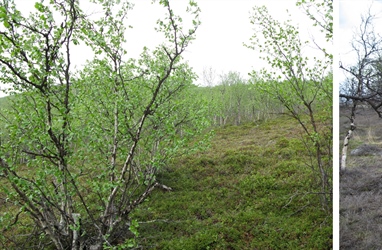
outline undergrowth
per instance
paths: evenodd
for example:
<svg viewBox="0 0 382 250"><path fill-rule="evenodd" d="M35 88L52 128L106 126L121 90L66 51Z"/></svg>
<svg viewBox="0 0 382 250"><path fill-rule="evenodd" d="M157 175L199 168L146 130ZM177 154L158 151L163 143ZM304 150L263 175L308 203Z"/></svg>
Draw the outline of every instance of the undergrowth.
<svg viewBox="0 0 382 250"><path fill-rule="evenodd" d="M282 117L262 122L217 128L209 150L178 158L158 174L157 178L159 182L173 189L169 192L158 189L139 207L131 215L131 219L138 222L138 236L136 240L139 249L332 249L332 216L321 209L319 197L316 195L311 170L305 163L308 159L305 147L301 140L303 132L293 119L286 117ZM52 249L52 245L41 238L40 231L36 230L29 236L25 234L33 226L33 222L22 212L18 218L18 226L3 230L0 239L3 248L12 249L11 242L15 241L14 245L21 246L26 250L28 245L33 249ZM1 212L14 216L19 213L4 197L0 197Z"/></svg>
<svg viewBox="0 0 382 250"><path fill-rule="evenodd" d="M261 123L236 126L228 126L216 129L216 134L208 151L177 159L157 177L160 182L174 189L170 192L158 191L132 214L132 218L139 222L139 245L144 249L332 249L332 215L321 210L319 198L314 194L311 169L304 164L308 159L304 146L301 141L302 131L292 118L282 117Z"/></svg>

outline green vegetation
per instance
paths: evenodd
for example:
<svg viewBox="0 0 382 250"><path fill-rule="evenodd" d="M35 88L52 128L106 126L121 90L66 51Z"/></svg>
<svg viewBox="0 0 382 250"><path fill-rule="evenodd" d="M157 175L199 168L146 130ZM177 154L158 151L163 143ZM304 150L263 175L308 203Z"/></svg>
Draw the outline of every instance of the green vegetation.
<svg viewBox="0 0 382 250"><path fill-rule="evenodd" d="M161 169L156 178L160 183L172 188L172 192L158 189L152 193L148 199L131 214L131 220L138 223L136 235L131 234L137 245L147 249L295 249L330 249L332 244L332 216L319 208L320 201L319 196L315 193L316 185L310 168L307 164L309 157L307 149L302 140L303 130L293 118L285 115L274 115L265 121L248 122L240 125L228 125L215 128L215 132L208 150L178 157ZM17 234L26 234L33 222L21 213L18 227L12 227L4 233L5 238ZM26 238L20 236L18 246L36 246L39 242L30 241L26 244ZM3 208L7 208L9 219L19 212L8 202ZM194 88L196 94L205 88ZM203 99L203 95L196 95ZM95 204L97 199L93 197Z"/></svg>
<svg viewBox="0 0 382 250"><path fill-rule="evenodd" d="M276 100L270 95L259 90L258 85L263 81L254 77L248 80L243 78L238 72L231 71L221 75L215 86L199 87L196 90L200 99L205 100L208 104L208 118L213 126L222 126L230 124L240 125L244 123L253 122L260 120L266 120L284 112L285 108Z"/></svg>
<svg viewBox="0 0 382 250"><path fill-rule="evenodd" d="M165 187L155 178L163 167L177 155L203 147L206 135L196 142L193 137L200 135L209 125L204 111L205 103L186 98L192 98L193 82L197 76L182 58L182 54L195 37L195 33L200 23L198 18L200 10L194 0L185 5L189 25L183 23L183 19L172 10L169 1L158 1L166 14L157 22L156 29L163 37L163 43L152 49L144 48L138 60L127 57L125 32L127 28L125 20L132 6L129 2L96 0L99 10L96 19L83 12L78 1L69 0L61 2L35 2L33 10L24 14L13 1L3 1L0 5L0 55L1 83L11 86L11 108L1 109L0 151L1 195L5 206L0 218L2 227L8 232L0 236L5 248L78 249L82 248L103 249L118 247L133 247L137 244L132 236L137 234L130 213L140 205L156 187ZM80 45L92 48L94 58L81 70L74 70L72 63L73 46ZM31 237L23 242L9 237L16 232Z"/></svg>
<svg viewBox="0 0 382 250"><path fill-rule="evenodd" d="M139 241L145 249L316 249L330 249L332 245L331 239L332 231L332 217L319 208L319 196L305 191L312 190L311 172L305 163L308 159L305 146L301 141L302 130L292 118L282 116L265 122L249 123L239 126L227 126L216 129L216 134L208 151L179 158L170 165L166 169L158 178L167 185L173 188L172 192L157 191L132 215L139 223Z"/></svg>
<svg viewBox="0 0 382 250"><path fill-rule="evenodd" d="M314 44L321 53L320 57L312 57L304 56L303 47L310 41L302 41L298 30L291 20L281 23L272 17L265 6L255 6L251 15L251 22L255 28L255 32L246 46L261 53L260 57L271 66L272 70L263 69L259 72L253 71L251 75L257 78L259 74L262 80L255 85L260 91L269 95L279 101L287 111L299 124L303 128L306 138L303 139L311 159L309 164L320 186L321 200L321 207L328 212L332 210L332 156L331 152L332 138L332 126L319 126L332 118L332 96L333 82L332 73L333 55L327 51L326 46ZM297 5L302 5L307 15L325 36L328 47L333 40L333 8L331 0L316 1L312 0L308 1L297 1ZM319 15L313 15L307 7L313 7Z"/></svg>
<svg viewBox="0 0 382 250"><path fill-rule="evenodd" d="M157 24L156 29L166 40L155 49L144 48L138 59L128 58L124 48L127 12L133 7L127 2L95 0L101 9L97 21L84 14L77 1L68 0L60 2L38 2L26 17L11 0L0 7L1 32L0 37L0 80L13 87L10 97L0 99L0 220L1 224L0 247L7 249L151 249L331 249L332 219L332 177L331 94L332 90L331 57L323 48L325 57L312 67L308 67L308 58L302 57L302 44L297 30L290 24L281 24L268 15L266 8L256 7L250 22L258 24L265 41L260 47L256 36L251 38L251 49L261 48L265 61L272 66L272 71L252 72L250 80L243 79L236 71L221 75L218 86L198 87L193 84L197 76L181 55L193 40L200 24L198 4L191 0L186 7L189 23L184 25L182 17L176 15L167 0L156 1L167 13ZM72 46L81 44L92 49L94 57L83 69L75 71L71 63ZM324 35L329 41L332 36L330 28ZM324 10L325 17L330 21L331 11Z"/></svg>

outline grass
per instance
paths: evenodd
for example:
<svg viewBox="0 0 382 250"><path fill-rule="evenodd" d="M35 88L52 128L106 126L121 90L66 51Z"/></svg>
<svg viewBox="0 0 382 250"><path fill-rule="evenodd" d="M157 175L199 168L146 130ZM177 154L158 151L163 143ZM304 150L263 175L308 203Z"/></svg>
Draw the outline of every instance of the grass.
<svg viewBox="0 0 382 250"><path fill-rule="evenodd" d="M303 163L307 160L304 147L300 139L302 131L293 119L283 117L261 123L238 126L228 126L217 130L210 149L205 152L181 158L174 162L157 178L164 184L173 188L171 192L156 191L151 198L131 215L140 222L138 243L145 249L332 249L332 217L320 209L318 196L305 192L311 190L312 185L310 169Z"/></svg>
<svg viewBox="0 0 382 250"><path fill-rule="evenodd" d="M382 215L382 209L380 205L382 200L382 195L380 191L382 187L381 181L382 175L382 165L379 156L365 154L356 156L348 154L347 170L341 175L340 184L340 245L341 249L379 249L382 241ZM381 148L382 121L372 110L366 109L357 111L355 121L357 128L354 132L354 136L351 140L349 146L348 153L364 144ZM349 110L341 109L341 120L340 141L342 141L349 126L347 121L345 115L349 114Z"/></svg>

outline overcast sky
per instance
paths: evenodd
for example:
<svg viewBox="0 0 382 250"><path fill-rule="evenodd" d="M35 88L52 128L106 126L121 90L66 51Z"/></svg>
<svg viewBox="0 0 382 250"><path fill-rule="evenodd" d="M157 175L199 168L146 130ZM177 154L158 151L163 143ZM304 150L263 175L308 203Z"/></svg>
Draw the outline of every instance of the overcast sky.
<svg viewBox="0 0 382 250"><path fill-rule="evenodd" d="M266 5L274 18L281 21L292 19L296 26L299 26L303 39L310 39L311 36L319 37L312 28L312 23L306 16L301 9L295 6L296 0L274 0L270 1L254 0L198 0L198 4L201 9L200 19L202 23L198 29L196 35L196 39L186 51L184 56L200 77L199 83L202 83L202 75L203 69L210 67L216 71L217 75L231 71L239 71L244 78L253 69L258 70L265 66L263 61L260 60L258 53L243 46L244 42L248 43L250 38L253 34L253 26L250 22L250 13L253 7L257 5ZM134 28L127 34L133 34L128 45L130 49L132 57L136 56L143 46L154 47L154 43L159 41L156 39L150 39L157 36L153 30L156 20L160 17L157 3L152 6L151 1L145 0L136 0L134 9L129 17L129 20ZM180 11L184 10L188 1L183 0L171 1L173 9ZM288 9L291 16L285 11Z"/></svg>
<svg viewBox="0 0 382 250"><path fill-rule="evenodd" d="M200 77L197 83L202 84L202 70L210 67L215 70L217 75L231 71L238 71L245 78L252 69L258 70L264 67L264 62L260 60L258 52L249 49L243 46L243 42L248 43L250 38L254 33L252 24L250 24L250 13L253 7L263 5L267 6L271 15L276 19L282 22L288 19L292 19L293 23L300 28L301 35L304 40L309 40L312 36L316 38L323 35L317 34L316 30L312 28L312 23L306 16L300 8L296 7L296 0L218 0L198 0L198 4L201 9L200 19L202 23L196 33L196 38L184 53L184 57L194 69ZM164 8L157 4L152 4L150 0L133 0L135 7L128 15L127 23L134 28L127 31L127 40L128 56L135 58L138 57L144 46L152 49L161 42L162 36L155 31L154 28L158 19L163 17ZM186 24L188 15L185 11L188 1L184 0L170 1L170 3L175 12L181 14ZM81 64L85 62L86 57L80 56L77 63ZM312 48L310 55L320 52Z"/></svg>
<svg viewBox="0 0 382 250"><path fill-rule="evenodd" d="M375 31L381 35L382 35L382 1L362 0L339 0L339 26L338 43L339 59L344 65L350 65L356 61L356 54L352 50L351 43L353 39L355 34L359 29L361 22L361 15L367 15L369 8L372 14L377 16L374 22ZM341 82L345 79L345 75L343 70L338 70L338 75Z"/></svg>
<svg viewBox="0 0 382 250"><path fill-rule="evenodd" d="M306 40L323 36L312 27L312 22L308 19L301 9L295 6L296 0L273 0L269 1L255 0L197 0L198 4L201 9L200 19L202 23L196 34L196 38L185 52L184 57L199 76L198 84L202 84L202 75L203 69L210 67L215 70L217 75L231 71L239 71L241 76L246 78L248 73L253 69L259 70L265 66L264 62L260 60L258 52L249 49L243 46L244 42L248 43L249 39L253 34L253 27L250 23L250 12L254 6L266 5L271 15L276 19L282 22L290 18L296 26L300 28L302 39ZM134 27L127 34L127 48L129 57L137 58L144 46L152 49L161 42L162 36L154 31L157 19L163 17L164 9L158 3L152 4L150 0L133 0L135 7L129 12L127 23ZM93 58L90 51L78 46L73 52L73 62L79 66L85 64L87 59ZM183 13L187 6L188 1L184 0L169 1L177 13ZM31 10L35 1L29 0L16 0L20 7L25 11ZM92 13L92 8L82 3L84 10ZM312 49L308 55L319 53L316 49ZM187 23L187 16L182 17ZM291 16L286 13L287 8Z"/></svg>

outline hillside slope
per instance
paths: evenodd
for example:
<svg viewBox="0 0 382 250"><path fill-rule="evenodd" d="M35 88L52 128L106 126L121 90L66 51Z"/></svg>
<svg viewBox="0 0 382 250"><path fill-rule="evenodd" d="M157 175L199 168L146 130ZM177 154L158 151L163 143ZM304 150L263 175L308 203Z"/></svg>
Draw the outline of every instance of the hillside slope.
<svg viewBox="0 0 382 250"><path fill-rule="evenodd" d="M139 245L144 249L332 249L332 217L320 209L318 196L310 193L312 182L310 171L305 164L307 157L304 152L304 146L300 139L302 131L293 119L286 117L281 117L267 122L227 127L216 129L216 134L208 151L179 159L166 169L158 178L164 184L174 189L169 192L158 190L131 216L139 222Z"/></svg>

